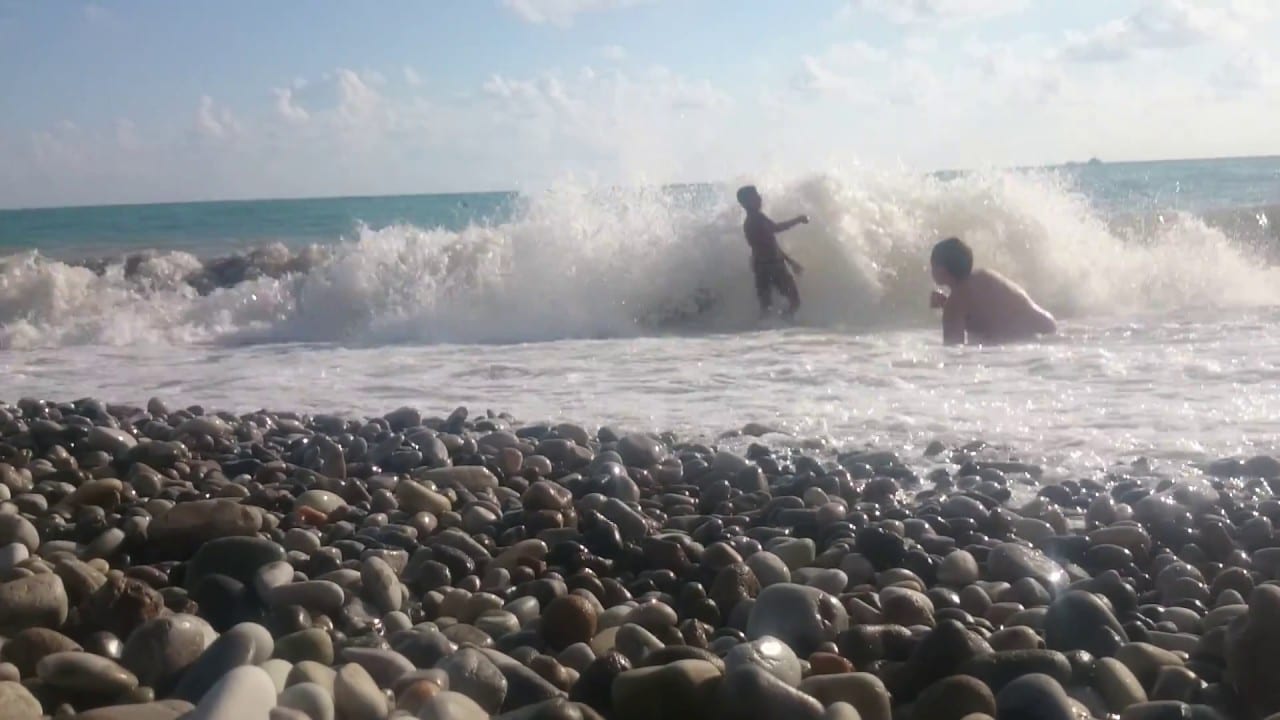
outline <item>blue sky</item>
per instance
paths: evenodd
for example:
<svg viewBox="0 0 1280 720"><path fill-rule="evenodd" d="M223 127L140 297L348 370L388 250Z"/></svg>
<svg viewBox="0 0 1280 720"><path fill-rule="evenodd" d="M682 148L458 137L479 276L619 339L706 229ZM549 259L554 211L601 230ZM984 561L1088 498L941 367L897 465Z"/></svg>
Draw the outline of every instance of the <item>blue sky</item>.
<svg viewBox="0 0 1280 720"><path fill-rule="evenodd" d="M1280 62L1267 40L1280 32L1280 16L1266 0L609 0L415 0L272 2L257 0L0 0L0 207L227 198L526 189L565 178L612 183L711 180L747 173L803 173L857 163L927 169L1050 163L1083 158L1152 158L1280 152L1271 110L1280 98Z"/></svg>

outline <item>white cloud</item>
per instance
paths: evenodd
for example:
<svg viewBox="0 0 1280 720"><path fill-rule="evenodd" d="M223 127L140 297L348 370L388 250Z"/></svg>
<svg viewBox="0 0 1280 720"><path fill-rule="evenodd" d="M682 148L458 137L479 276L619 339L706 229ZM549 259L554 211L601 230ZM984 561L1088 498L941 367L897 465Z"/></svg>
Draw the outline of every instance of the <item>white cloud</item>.
<svg viewBox="0 0 1280 720"><path fill-rule="evenodd" d="M277 88L273 90L275 97L275 110L279 117L291 123L304 123L308 121L310 116L308 111L295 103L292 88Z"/></svg>
<svg viewBox="0 0 1280 720"><path fill-rule="evenodd" d="M1280 87L1280 62L1275 58L1260 50L1246 50L1232 57L1216 70L1210 79L1211 84L1222 96L1231 97L1249 96L1270 89Z"/></svg>
<svg viewBox="0 0 1280 720"><path fill-rule="evenodd" d="M564 27L571 25L575 17L582 14L627 8L655 0L503 0L503 5L524 21L533 24L546 24Z"/></svg>
<svg viewBox="0 0 1280 720"><path fill-rule="evenodd" d="M338 111L341 116L350 120L366 117L375 112L381 101L379 93L356 72L345 68L336 71L337 84L339 96L339 106Z"/></svg>
<svg viewBox="0 0 1280 720"><path fill-rule="evenodd" d="M1060 53L1063 59L1078 62L1112 62L1125 60L1146 51L1184 48L1210 42L1232 42L1248 34L1251 25L1265 18L1268 12L1265 6L1239 0L1211 4L1200 0L1145 0L1132 15L1108 22L1086 33L1070 33Z"/></svg>
<svg viewBox="0 0 1280 720"><path fill-rule="evenodd" d="M229 108L219 108L210 96L206 95L201 97L197 113L195 128L198 134L204 137L214 139L224 139L237 134L241 127Z"/></svg>
<svg viewBox="0 0 1280 720"><path fill-rule="evenodd" d="M406 65L402 67L402 72L405 82L412 87L418 87L422 85L423 80L419 73L411 65Z"/></svg>
<svg viewBox="0 0 1280 720"><path fill-rule="evenodd" d="M980 20L1020 12L1028 7L1030 0L853 0L845 9L845 14L860 10L877 14L896 24L907 25L959 21Z"/></svg>
<svg viewBox="0 0 1280 720"><path fill-rule="evenodd" d="M820 55L803 56L800 69L793 82L797 89L817 95L831 97L860 106L871 106L889 103L899 105L923 105L932 102L939 89L939 80L933 68L917 55L892 53L862 42L835 44Z"/></svg>

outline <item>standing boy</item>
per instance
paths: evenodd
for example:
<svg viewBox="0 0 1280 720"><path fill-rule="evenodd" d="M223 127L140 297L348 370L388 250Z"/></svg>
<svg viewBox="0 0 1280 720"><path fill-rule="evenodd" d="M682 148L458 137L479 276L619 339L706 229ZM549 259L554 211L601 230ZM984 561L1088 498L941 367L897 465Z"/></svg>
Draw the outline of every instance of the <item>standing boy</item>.
<svg viewBox="0 0 1280 720"><path fill-rule="evenodd" d="M767 315L771 304L772 291L776 290L788 300L787 317L792 318L801 305L793 272L800 276L804 269L782 250L775 234L786 231L799 224L808 224L808 218L804 214L782 223L775 223L762 212L762 199L755 186L744 186L737 191L737 198L747 214L744 224L744 233L752 253L752 265L762 316Z"/></svg>

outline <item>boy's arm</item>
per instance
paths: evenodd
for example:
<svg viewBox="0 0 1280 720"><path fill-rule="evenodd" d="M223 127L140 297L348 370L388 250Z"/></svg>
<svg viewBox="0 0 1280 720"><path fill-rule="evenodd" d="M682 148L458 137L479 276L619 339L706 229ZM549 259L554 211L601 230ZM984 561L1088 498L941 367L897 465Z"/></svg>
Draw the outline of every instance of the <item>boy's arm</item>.
<svg viewBox="0 0 1280 720"><path fill-rule="evenodd" d="M803 266L802 266L784 251L779 246L779 252L784 261L792 268L792 270L798 274L802 274L804 270Z"/></svg>
<svg viewBox="0 0 1280 720"><path fill-rule="evenodd" d="M807 224L809 220L806 215L801 215L790 220L779 223L773 223L774 232L784 232L800 224Z"/></svg>
<svg viewBox="0 0 1280 720"><path fill-rule="evenodd" d="M961 301L957 302L953 295L943 306L943 340L945 345L961 345L966 343L966 336L965 317Z"/></svg>

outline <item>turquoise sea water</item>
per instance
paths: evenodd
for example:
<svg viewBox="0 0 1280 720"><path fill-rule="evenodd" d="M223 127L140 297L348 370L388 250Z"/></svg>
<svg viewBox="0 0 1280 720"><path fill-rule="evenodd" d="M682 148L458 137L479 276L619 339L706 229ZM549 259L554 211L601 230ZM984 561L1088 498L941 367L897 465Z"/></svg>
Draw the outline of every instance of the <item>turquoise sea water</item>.
<svg viewBox="0 0 1280 720"><path fill-rule="evenodd" d="M145 249L180 249L200 255L219 254L277 241L292 244L333 242L354 237L361 226L377 229L397 224L458 231L474 223L504 223L516 213L520 199L513 193L464 194L237 201L116 206L0 210L0 250L36 249L54 258L129 252ZM1163 212L1182 211L1226 218L1231 210L1258 210L1280 203L1280 157L1210 160L1085 164L1024 171L1052 174L1089 199L1103 215L1143 217ZM669 188L669 193L708 202L730 188L704 185Z"/></svg>

